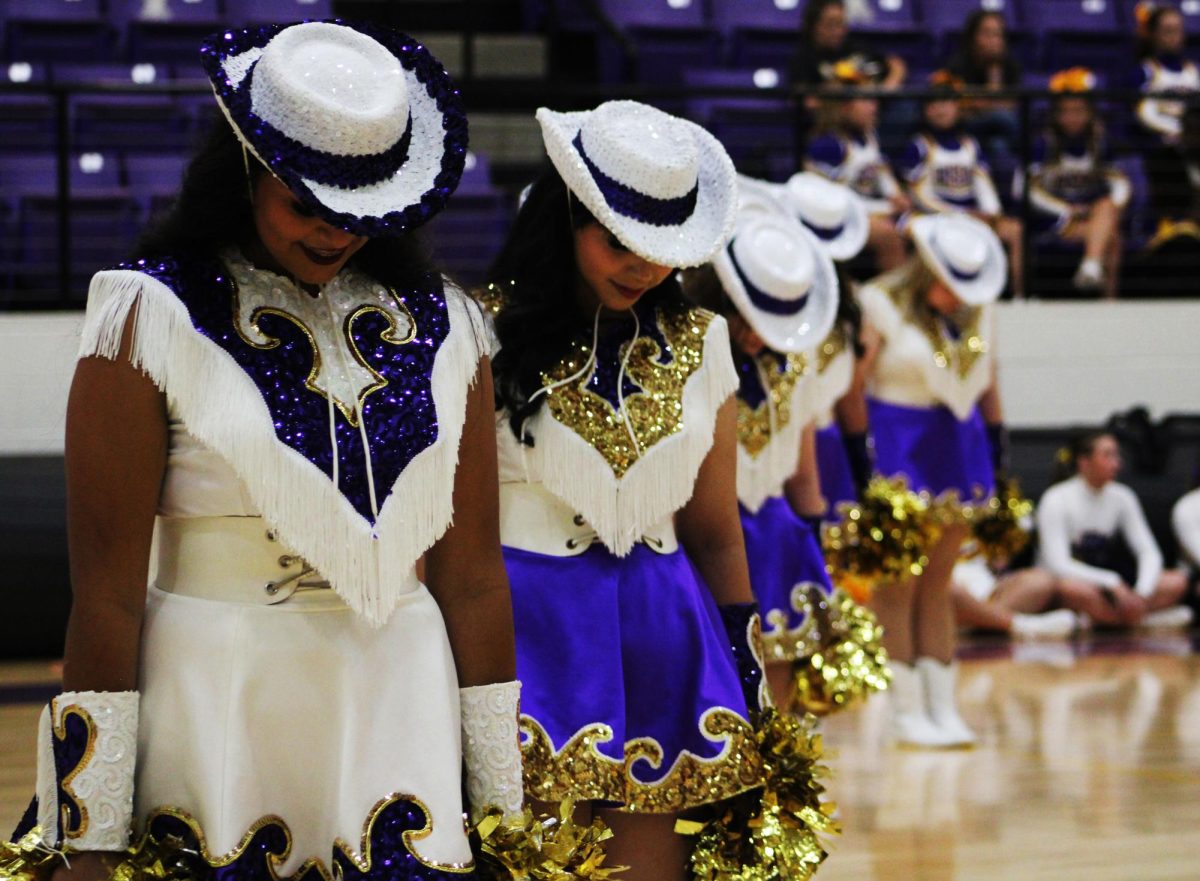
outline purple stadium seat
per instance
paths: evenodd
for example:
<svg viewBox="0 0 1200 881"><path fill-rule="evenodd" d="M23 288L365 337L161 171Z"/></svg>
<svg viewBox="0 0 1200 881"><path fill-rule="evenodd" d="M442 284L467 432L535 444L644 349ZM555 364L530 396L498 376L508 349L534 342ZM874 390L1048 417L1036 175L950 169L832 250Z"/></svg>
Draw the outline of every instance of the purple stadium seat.
<svg viewBox="0 0 1200 881"><path fill-rule="evenodd" d="M224 20L220 0L160 0L148 4L146 0L107 0L108 14L125 38L126 55L132 60L145 61L170 61L196 54L203 38L221 27Z"/></svg>
<svg viewBox="0 0 1200 881"><path fill-rule="evenodd" d="M638 81L671 84L680 83L683 70L712 64L720 49L720 37L707 26L703 0L600 0L600 6L605 14L631 43L636 59L634 75ZM607 34L602 33L599 42L599 65L602 79L613 81L621 79L624 65L620 49Z"/></svg>
<svg viewBox="0 0 1200 881"><path fill-rule="evenodd" d="M451 275L465 285L474 285L482 281L490 264L501 247L511 219L510 199L501 191L491 187L490 191L457 192L444 209L431 223L430 235L438 261L444 265Z"/></svg>
<svg viewBox="0 0 1200 881"><path fill-rule="evenodd" d="M471 194L490 194L495 193L491 175L490 161L486 155L475 151L469 151L467 155L463 173L456 191L456 195Z"/></svg>
<svg viewBox="0 0 1200 881"><path fill-rule="evenodd" d="M105 17L100 0L6 0L5 54L8 59L44 62L67 58L82 61L106 61L113 57L116 45L114 31Z"/></svg>
<svg viewBox="0 0 1200 881"><path fill-rule="evenodd" d="M333 0L237 0L227 6L225 18L228 24L238 26L279 22L283 23L304 20L333 18Z"/></svg>
<svg viewBox="0 0 1200 881"><path fill-rule="evenodd" d="M70 100L71 126L74 146L81 149L97 150L134 148L151 150L170 149L186 149L192 141L192 123L187 111L168 95L100 94L73 95Z"/></svg>
<svg viewBox="0 0 1200 881"><path fill-rule="evenodd" d="M698 95L688 99L686 114L707 128L721 141L740 171L757 176L768 176L779 166L794 168L794 141L796 125L791 104L787 100L772 96L752 97L722 96L704 96L702 90L706 88L771 88L783 82L783 72L769 67L756 70L725 70L703 69L686 71L683 82L698 91Z"/></svg>
<svg viewBox="0 0 1200 881"><path fill-rule="evenodd" d="M768 67L787 68L795 51L801 24L803 0L737 0L733 2L721 2L711 4L712 25L726 36L731 64L741 67Z"/></svg>
<svg viewBox="0 0 1200 881"><path fill-rule="evenodd" d="M51 96L32 94L0 94L0 151L22 151L53 148L57 138L56 109ZM7 160L0 155L0 166Z"/></svg>
<svg viewBox="0 0 1200 881"><path fill-rule="evenodd" d="M76 63L66 61L53 64L50 69L50 77L53 82L77 85L124 85L136 84L149 85L169 78L169 69L166 65L144 62L135 64L125 63Z"/></svg>
<svg viewBox="0 0 1200 881"><path fill-rule="evenodd" d="M188 160L180 153L163 154L129 154L124 157L125 176L130 194L137 202L143 218L147 219L161 212L171 204L179 191Z"/></svg>
<svg viewBox="0 0 1200 881"><path fill-rule="evenodd" d="M868 0L871 16L870 20L852 24L852 34L867 43L883 54L897 55L903 59L911 71L924 71L930 69L932 62L931 42L929 34L921 28L917 15L916 0Z"/></svg>
<svg viewBox="0 0 1200 881"><path fill-rule="evenodd" d="M852 28L855 32L884 33L916 31L919 25L915 0L867 0L871 16L869 20L853 23Z"/></svg>
<svg viewBox="0 0 1200 881"><path fill-rule="evenodd" d="M1133 57L1133 27L1125 22L1119 6L1120 0L1035 0L1023 9L1025 26L1031 32L1043 36L1042 66L1048 69L1058 69L1079 65L1090 67L1099 71L1115 72L1129 67Z"/></svg>
<svg viewBox="0 0 1200 881"><path fill-rule="evenodd" d="M968 17L978 9L1002 13L1010 33L1020 30L1020 23L1017 12L1016 0L922 0L922 19L927 28L936 34L960 33Z"/></svg>

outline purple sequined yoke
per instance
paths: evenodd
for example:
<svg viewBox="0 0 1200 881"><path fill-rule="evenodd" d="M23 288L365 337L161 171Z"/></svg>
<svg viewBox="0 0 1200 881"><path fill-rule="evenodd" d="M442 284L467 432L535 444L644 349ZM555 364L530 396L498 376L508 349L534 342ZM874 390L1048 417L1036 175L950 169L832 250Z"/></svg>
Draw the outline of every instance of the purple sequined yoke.
<svg viewBox="0 0 1200 881"><path fill-rule="evenodd" d="M249 344L236 330L234 311L235 291L233 278L218 258L196 260L138 261L118 268L142 272L168 286L186 308L196 331L219 347L242 369L258 390L271 415L276 437L332 480L334 449L330 441L330 408L324 395L305 386L313 364L314 350L306 334L294 322L268 312L256 317L260 332L279 341L279 345L266 349ZM382 338L389 325L386 316L371 310L350 318L344 328L367 363L387 384L366 398L362 410L377 499L380 509L408 464L437 440L439 427L431 380L435 359L450 330L450 318L442 278L431 273L420 286L398 295L414 319L417 333L411 342L395 346ZM336 406L332 410L337 443L339 490L365 520L374 523L367 480L367 461L359 431Z"/></svg>

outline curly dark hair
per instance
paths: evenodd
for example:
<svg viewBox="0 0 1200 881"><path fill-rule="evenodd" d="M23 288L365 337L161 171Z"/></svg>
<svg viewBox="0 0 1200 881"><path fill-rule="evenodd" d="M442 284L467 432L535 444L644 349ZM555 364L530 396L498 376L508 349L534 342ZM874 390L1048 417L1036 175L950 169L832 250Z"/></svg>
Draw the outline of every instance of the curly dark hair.
<svg viewBox="0 0 1200 881"><path fill-rule="evenodd" d="M514 434L520 439L522 424L536 413L544 399L529 400L542 385L542 376L567 354L575 336L590 336L594 315L583 313L575 296L580 281L575 255L575 231L598 222L569 190L554 168L547 168L532 185L501 250L488 273L487 282L504 291L504 306L495 319L495 330L501 347L492 362L497 410L507 409ZM676 274L672 272L662 284L646 293L641 301L650 306L681 310L687 307Z"/></svg>
<svg viewBox="0 0 1200 881"><path fill-rule="evenodd" d="M248 163L250 180L247 186L247 162L240 143L228 122L220 117L215 120L185 171L180 192L166 214L142 233L134 248L133 259L188 256L199 259L214 257L224 247L252 242L256 234L249 191L267 170L251 156ZM420 234L410 232L398 236L372 238L351 258L351 262L383 284L403 290L438 271Z"/></svg>

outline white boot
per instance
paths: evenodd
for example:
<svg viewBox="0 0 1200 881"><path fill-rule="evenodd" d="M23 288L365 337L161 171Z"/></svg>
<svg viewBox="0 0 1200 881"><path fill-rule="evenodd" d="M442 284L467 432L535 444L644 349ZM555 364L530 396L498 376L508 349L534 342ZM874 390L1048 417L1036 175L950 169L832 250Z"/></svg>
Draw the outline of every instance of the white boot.
<svg viewBox="0 0 1200 881"><path fill-rule="evenodd" d="M915 664L923 687L929 718L942 736L946 746L964 747L973 745L977 739L958 713L956 695L957 667L953 664L943 664L930 657L918 658Z"/></svg>
<svg viewBox="0 0 1200 881"><path fill-rule="evenodd" d="M894 738L898 743L911 746L943 748L954 744L932 721L926 711L925 692L917 671L912 665L890 660L889 665L892 675L892 679L888 689L891 704L892 732Z"/></svg>

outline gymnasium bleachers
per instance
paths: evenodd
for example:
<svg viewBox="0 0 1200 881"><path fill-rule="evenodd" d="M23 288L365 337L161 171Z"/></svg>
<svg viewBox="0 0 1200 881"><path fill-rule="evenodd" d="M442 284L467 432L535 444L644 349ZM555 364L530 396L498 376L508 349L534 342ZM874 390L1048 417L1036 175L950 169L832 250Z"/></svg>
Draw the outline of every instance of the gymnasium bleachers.
<svg viewBox="0 0 1200 881"><path fill-rule="evenodd" d="M80 306L90 272L125 255L138 228L169 202L185 158L215 111L195 50L202 36L220 27L333 16L378 16L424 39L463 81L471 115L476 166L442 220L430 228L435 248L449 270L469 283L479 280L510 219L515 195L542 159L531 111L537 103L586 100L567 97L573 84L619 90L649 87L646 99L705 124L725 143L742 172L782 180L797 168L805 130L786 88L806 0L417 0L404 4L323 0L2 0L0 9L0 304ZM910 84L917 86L957 48L963 20L978 7L1000 12L1008 23L1010 46L1025 67L1025 85L1044 90L1051 71L1070 64L1087 63L1113 88L1125 86L1133 69L1133 0L863 0L851 4L853 37L907 60ZM1154 231L1146 206L1145 169L1136 151L1121 160L1135 183L1134 204L1125 216L1127 248L1135 253ZM60 130L66 137L72 184L66 212L55 204ZM69 215L71 282L64 295L58 270L59 217ZM506 83L530 79L545 86L545 96L532 91L520 109L507 100ZM1127 104L1109 102L1110 134L1120 143L1130 130ZM1044 270L1077 260L1044 248ZM104 180L79 172L80 163L100 157ZM1036 128L1045 118L1045 101L1033 99L1029 118ZM1200 18L1200 1L1183 0L1181 11L1190 22ZM1010 160L995 167L1004 194L1013 170ZM883 147L894 154L903 144L903 129Z"/></svg>

